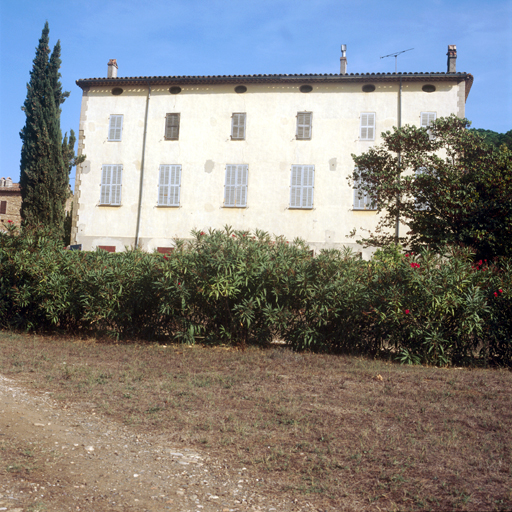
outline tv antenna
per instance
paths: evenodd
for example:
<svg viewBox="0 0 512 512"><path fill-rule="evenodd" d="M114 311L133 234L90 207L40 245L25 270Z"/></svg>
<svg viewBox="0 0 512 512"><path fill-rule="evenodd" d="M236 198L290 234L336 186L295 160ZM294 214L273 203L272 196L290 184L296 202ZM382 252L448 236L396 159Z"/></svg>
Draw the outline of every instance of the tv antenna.
<svg viewBox="0 0 512 512"><path fill-rule="evenodd" d="M388 55L382 56L379 58L382 59L388 57L395 57L395 73L397 73L397 56L408 51L414 50L414 48L413 48L393 53Z"/></svg>

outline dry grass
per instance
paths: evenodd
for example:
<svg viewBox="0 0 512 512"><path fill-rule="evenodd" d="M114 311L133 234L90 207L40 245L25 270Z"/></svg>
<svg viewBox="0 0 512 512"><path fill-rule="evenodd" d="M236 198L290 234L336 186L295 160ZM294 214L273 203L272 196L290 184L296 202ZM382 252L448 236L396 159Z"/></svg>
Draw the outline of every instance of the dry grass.
<svg viewBox="0 0 512 512"><path fill-rule="evenodd" d="M0 373L32 387L52 392L58 400L92 402L103 412L137 430L166 432L170 439L206 447L207 451L229 464L241 464L287 494L303 493L320 508L342 503L355 510L511 510L512 506L512 435L512 373L508 371L411 367L359 358L311 354L298 354L282 349L237 351L223 348L190 347L179 345L116 344L22 335L0 332Z"/></svg>

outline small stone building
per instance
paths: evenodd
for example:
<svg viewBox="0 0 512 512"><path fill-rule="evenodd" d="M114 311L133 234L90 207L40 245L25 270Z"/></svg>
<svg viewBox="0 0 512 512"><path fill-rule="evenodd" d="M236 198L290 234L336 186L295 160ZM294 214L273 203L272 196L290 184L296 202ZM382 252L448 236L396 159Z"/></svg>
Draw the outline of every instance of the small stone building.
<svg viewBox="0 0 512 512"><path fill-rule="evenodd" d="M22 201L20 186L18 183L14 183L10 177L6 179L1 177L0 181L0 228L2 227L10 220L19 226L21 222L20 212Z"/></svg>

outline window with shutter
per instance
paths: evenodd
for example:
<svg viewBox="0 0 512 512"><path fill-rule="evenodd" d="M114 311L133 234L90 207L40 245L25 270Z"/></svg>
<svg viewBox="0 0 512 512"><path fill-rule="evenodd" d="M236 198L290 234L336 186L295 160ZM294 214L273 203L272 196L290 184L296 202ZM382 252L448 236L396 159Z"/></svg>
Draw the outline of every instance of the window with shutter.
<svg viewBox="0 0 512 512"><path fill-rule="evenodd" d="M159 171L158 198L158 206L180 206L181 167L181 165L161 165Z"/></svg>
<svg viewBox="0 0 512 512"><path fill-rule="evenodd" d="M109 126L108 141L122 141L122 133L123 115L111 115L110 117Z"/></svg>
<svg viewBox="0 0 512 512"><path fill-rule="evenodd" d="M430 125L436 120L436 113L434 112L421 112L420 121L420 126L423 128L427 129L430 139L434 139L434 137L429 129Z"/></svg>
<svg viewBox="0 0 512 512"><path fill-rule="evenodd" d="M361 113L360 120L360 140L375 140L375 117L376 117L375 113Z"/></svg>
<svg viewBox="0 0 512 512"><path fill-rule="evenodd" d="M377 209L374 203L374 198L367 191L362 189L363 180L360 178L354 183L354 210L375 210Z"/></svg>
<svg viewBox="0 0 512 512"><path fill-rule="evenodd" d="M245 140L246 117L246 113L233 113L232 118L231 140Z"/></svg>
<svg viewBox="0 0 512 512"><path fill-rule="evenodd" d="M247 202L248 170L248 165L234 164L230 164L226 166L225 188L224 201L224 207L247 207Z"/></svg>
<svg viewBox="0 0 512 512"><path fill-rule="evenodd" d="M415 203L415 208L418 210L428 210L429 208L428 202L425 201L417 197L416 196ZM419 177L421 182L421 176L427 171L426 167L421 167L415 170L415 177L417 180Z"/></svg>
<svg viewBox="0 0 512 512"><path fill-rule="evenodd" d="M166 115L165 132L165 140L179 140L180 113L170 113Z"/></svg>
<svg viewBox="0 0 512 512"><path fill-rule="evenodd" d="M6 214L7 205L7 201L1 201L0 204L0 214Z"/></svg>
<svg viewBox="0 0 512 512"><path fill-rule="evenodd" d="M314 184L314 165L293 165L291 171L290 200L290 208L309 209L313 208Z"/></svg>
<svg viewBox="0 0 512 512"><path fill-rule="evenodd" d="M312 112L298 112L297 117L297 122L296 139L301 140L307 140L311 139L312 133Z"/></svg>
<svg viewBox="0 0 512 512"><path fill-rule="evenodd" d="M103 165L102 168L100 203L102 205L120 205L121 203L122 170L122 165Z"/></svg>

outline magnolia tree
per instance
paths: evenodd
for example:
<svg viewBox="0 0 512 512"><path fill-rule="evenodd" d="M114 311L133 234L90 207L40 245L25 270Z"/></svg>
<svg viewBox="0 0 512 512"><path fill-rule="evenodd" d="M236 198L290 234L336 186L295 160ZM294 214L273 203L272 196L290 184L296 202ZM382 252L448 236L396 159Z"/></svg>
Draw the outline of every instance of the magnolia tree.
<svg viewBox="0 0 512 512"><path fill-rule="evenodd" d="M356 168L348 181L382 214L377 229L362 241L365 245L378 246L400 243L412 249L428 246L438 251L447 244L458 244L474 247L477 258L489 258L497 256L512 256L512 151L505 146L498 148L489 146L477 132L467 130L470 121L453 116L435 120L429 129L407 126L382 133L384 143L359 156L352 155ZM394 232L399 218L399 236Z"/></svg>

